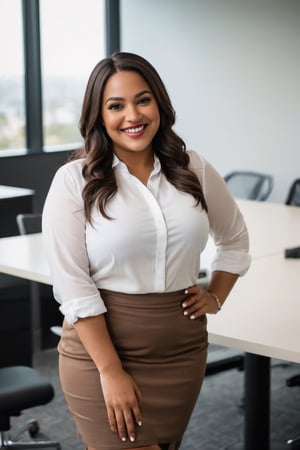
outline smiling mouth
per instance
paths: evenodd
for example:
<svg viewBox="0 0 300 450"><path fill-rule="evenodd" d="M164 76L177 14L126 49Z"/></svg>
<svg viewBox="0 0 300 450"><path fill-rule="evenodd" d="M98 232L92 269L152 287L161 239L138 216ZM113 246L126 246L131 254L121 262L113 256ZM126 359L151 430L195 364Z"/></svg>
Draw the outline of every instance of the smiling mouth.
<svg viewBox="0 0 300 450"><path fill-rule="evenodd" d="M141 126L134 127L123 129L121 130L124 132L130 134L136 134L141 132L145 129L147 125L139 125Z"/></svg>

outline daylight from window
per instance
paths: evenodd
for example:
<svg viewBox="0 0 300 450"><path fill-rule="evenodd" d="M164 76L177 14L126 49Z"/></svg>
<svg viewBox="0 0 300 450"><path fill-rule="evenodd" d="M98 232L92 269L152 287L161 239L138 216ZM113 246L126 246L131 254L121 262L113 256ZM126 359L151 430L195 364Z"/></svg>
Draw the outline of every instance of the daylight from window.
<svg viewBox="0 0 300 450"><path fill-rule="evenodd" d="M49 151L66 147L80 145L81 141L78 125L83 97L86 84L91 71L98 61L104 57L105 45L104 0L40 0L40 24L42 91L44 150ZM1 59L0 72L0 150L15 149L25 148L25 105L24 82L23 34L22 23L22 0L0 0L0 55Z"/></svg>
<svg viewBox="0 0 300 450"><path fill-rule="evenodd" d="M46 150L56 146L81 142L78 124L85 87L91 70L104 55L104 1L96 0L41 0L40 4L41 32L41 49L42 71L44 143Z"/></svg>
<svg viewBox="0 0 300 450"><path fill-rule="evenodd" d="M0 0L0 58L1 62L0 67L0 149L15 149L24 148L25 144L25 115L24 92L24 76L23 61L22 38L22 29L21 0Z"/></svg>

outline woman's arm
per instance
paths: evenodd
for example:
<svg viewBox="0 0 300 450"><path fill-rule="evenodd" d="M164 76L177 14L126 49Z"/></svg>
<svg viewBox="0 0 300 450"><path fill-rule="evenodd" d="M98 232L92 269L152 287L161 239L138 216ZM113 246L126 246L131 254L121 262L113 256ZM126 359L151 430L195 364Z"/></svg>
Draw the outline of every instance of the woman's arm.
<svg viewBox="0 0 300 450"><path fill-rule="evenodd" d="M122 441L126 441L127 437L133 442L135 439L135 434L136 424L141 425L142 419L140 407L141 397L140 391L132 378L123 368L120 360L111 340L106 324L104 314L101 315L79 319L74 325L79 337L98 369L107 410L108 419L111 430L118 433Z"/></svg>
<svg viewBox="0 0 300 450"><path fill-rule="evenodd" d="M68 323L73 325L85 347L98 368L111 429L118 432L121 439L129 438L134 439L136 424L141 421L140 402L140 393L133 379L123 370L121 362L114 347L107 329L104 315L106 308L99 291L90 275L90 264L86 248L86 224L82 196L83 182L80 162L74 162L61 168L56 174L50 188L43 210L43 229L45 248L51 272L56 300L61 304L60 309Z"/></svg>
<svg viewBox="0 0 300 450"><path fill-rule="evenodd" d="M224 303L234 285L239 277L239 275L223 271L214 271L212 273L210 282L206 290L197 285L192 286L186 289L187 299L182 303L183 310L183 314L187 316L191 319L195 319L205 314L216 314Z"/></svg>
<svg viewBox="0 0 300 450"><path fill-rule="evenodd" d="M186 288L187 299L183 302L184 314L192 319L194 319L206 313L217 313L232 289L238 278L246 273L250 265L251 258L249 252L249 237L246 224L242 215L224 180L211 164L194 152L190 152L191 163L191 167L198 176L202 186L208 207L208 216L211 235L217 248L216 256L212 262L212 272L210 281L206 291L197 285Z"/></svg>

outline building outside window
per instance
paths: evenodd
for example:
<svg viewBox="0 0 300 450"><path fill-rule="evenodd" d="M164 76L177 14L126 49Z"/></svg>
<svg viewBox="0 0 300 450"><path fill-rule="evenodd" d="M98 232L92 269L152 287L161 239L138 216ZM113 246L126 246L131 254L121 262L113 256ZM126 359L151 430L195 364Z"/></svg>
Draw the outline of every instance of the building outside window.
<svg viewBox="0 0 300 450"><path fill-rule="evenodd" d="M43 129L44 151L51 151L76 147L82 142L78 126L82 101L89 74L98 61L105 56L105 0L39 0L42 95L42 107ZM1 60L0 71L0 153L9 150L24 151L26 144L25 128L26 120L25 114L24 57L22 11L22 0L0 0L0 56Z"/></svg>
<svg viewBox="0 0 300 450"><path fill-rule="evenodd" d="M56 146L76 144L81 142L78 124L83 96L89 74L98 61L104 57L105 51L104 1L96 0L40 0L41 55L42 77L43 112L43 129L45 150L52 150Z"/></svg>
<svg viewBox="0 0 300 450"><path fill-rule="evenodd" d="M0 151L3 149L20 149L25 147L25 109L24 86L24 69L22 39L22 13L20 0L1 0L0 3L0 103Z"/></svg>

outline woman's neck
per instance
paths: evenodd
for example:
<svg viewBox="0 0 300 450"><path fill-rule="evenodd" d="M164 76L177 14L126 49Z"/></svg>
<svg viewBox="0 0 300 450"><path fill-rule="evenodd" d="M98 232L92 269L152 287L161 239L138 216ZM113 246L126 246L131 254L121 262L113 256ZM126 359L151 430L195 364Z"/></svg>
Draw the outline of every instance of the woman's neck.
<svg viewBox="0 0 300 450"><path fill-rule="evenodd" d="M148 179L153 169L154 163L154 155L152 151L150 152L139 152L135 153L133 152L129 152L125 156L125 152L120 155L116 153L118 157L127 167L129 172L137 178L144 184L147 185Z"/></svg>

